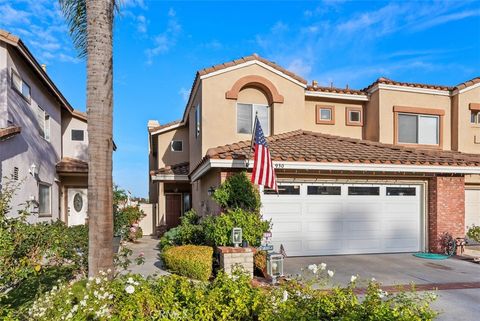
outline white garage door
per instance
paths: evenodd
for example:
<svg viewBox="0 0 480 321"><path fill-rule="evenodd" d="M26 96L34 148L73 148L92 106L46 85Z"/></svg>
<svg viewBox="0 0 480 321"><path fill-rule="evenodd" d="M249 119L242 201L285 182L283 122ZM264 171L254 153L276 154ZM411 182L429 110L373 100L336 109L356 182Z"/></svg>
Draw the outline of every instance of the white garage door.
<svg viewBox="0 0 480 321"><path fill-rule="evenodd" d="M480 190L465 190L465 224L466 230L473 225L480 226Z"/></svg>
<svg viewBox="0 0 480 321"><path fill-rule="evenodd" d="M423 219L421 207L422 187L418 185L373 185L351 184L324 184L293 183L279 185L280 196L266 190L262 193L262 211L264 218L273 220L272 242L277 251L282 243L287 256L297 256L343 254L414 252L422 250Z"/></svg>

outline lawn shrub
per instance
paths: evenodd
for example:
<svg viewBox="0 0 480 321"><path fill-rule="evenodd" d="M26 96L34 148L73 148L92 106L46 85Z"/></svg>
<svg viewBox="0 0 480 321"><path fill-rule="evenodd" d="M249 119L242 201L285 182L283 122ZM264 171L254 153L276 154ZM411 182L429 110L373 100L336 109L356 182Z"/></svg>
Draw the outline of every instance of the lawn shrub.
<svg viewBox="0 0 480 321"><path fill-rule="evenodd" d="M250 212L259 212L261 205L259 192L251 182L246 173L243 171L227 178L225 182L218 187L213 194L212 197L220 206L224 210L239 208Z"/></svg>
<svg viewBox="0 0 480 321"><path fill-rule="evenodd" d="M259 246L264 233L271 229L271 221L263 220L259 213L245 211L245 210L239 208L234 210L230 210L217 216L210 216L205 219L203 223L203 229L205 236L206 243L210 245L221 246L231 246L231 234L234 227L238 227L242 228L243 240L246 240L250 246Z"/></svg>
<svg viewBox="0 0 480 321"><path fill-rule="evenodd" d="M468 229L467 234L468 238L469 238L477 242L480 242L480 226L473 225Z"/></svg>
<svg viewBox="0 0 480 321"><path fill-rule="evenodd" d="M167 231L160 240L159 245L160 249L164 250L166 247L190 244L199 245L204 245L205 241L203 231L203 227L200 223L200 218L193 209L184 214L181 218L181 224L178 226Z"/></svg>
<svg viewBox="0 0 480 321"><path fill-rule="evenodd" d="M154 278L144 278L139 275L123 275L110 281L103 276L73 283L62 283L56 288L40 297L26 314L22 315L21 320L43 321L60 320L136 320L223 321L250 320L268 321L327 320L387 320L391 321L432 320L437 314L429 307L433 297L428 294L418 294L414 292L403 292L385 295L378 283L370 282L366 293L361 300L352 285L342 288L335 288L330 291L321 291L295 281L288 281L277 287L258 288L251 285L249 277L238 272L233 278L220 272L212 282L192 281L184 277L173 275Z"/></svg>
<svg viewBox="0 0 480 321"><path fill-rule="evenodd" d="M162 255L164 263L168 269L180 275L200 280L208 280L212 273L212 262L213 248L208 246L184 245L182 246L170 247L165 250Z"/></svg>

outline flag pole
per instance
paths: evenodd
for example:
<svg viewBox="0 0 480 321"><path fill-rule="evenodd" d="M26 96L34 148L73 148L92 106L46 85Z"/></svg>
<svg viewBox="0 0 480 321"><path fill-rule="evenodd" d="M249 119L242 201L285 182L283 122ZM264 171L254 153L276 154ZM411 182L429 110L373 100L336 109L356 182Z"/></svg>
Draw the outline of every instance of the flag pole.
<svg viewBox="0 0 480 321"><path fill-rule="evenodd" d="M256 111L255 116L254 125L252 133L251 143L247 158L246 163L246 168L248 171L250 159L251 154L254 144L254 140L257 124L258 116L257 118L258 112L259 111Z"/></svg>

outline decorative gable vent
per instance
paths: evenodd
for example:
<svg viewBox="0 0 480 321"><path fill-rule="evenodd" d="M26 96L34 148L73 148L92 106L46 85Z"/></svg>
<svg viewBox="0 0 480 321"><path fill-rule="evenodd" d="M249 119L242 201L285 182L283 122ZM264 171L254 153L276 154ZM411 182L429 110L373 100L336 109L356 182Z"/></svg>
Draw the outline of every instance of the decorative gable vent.
<svg viewBox="0 0 480 321"><path fill-rule="evenodd" d="M18 181L19 177L19 169L18 167L14 167L13 172L13 180Z"/></svg>

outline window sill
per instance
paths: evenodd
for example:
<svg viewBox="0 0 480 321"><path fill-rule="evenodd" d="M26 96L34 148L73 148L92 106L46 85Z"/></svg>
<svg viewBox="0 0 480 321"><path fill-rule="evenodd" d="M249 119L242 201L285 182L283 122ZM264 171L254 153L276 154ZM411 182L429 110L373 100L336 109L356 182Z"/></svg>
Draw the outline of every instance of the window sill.
<svg viewBox="0 0 480 321"><path fill-rule="evenodd" d="M442 149L442 146L438 145L439 144L435 145L420 144L404 143L400 143L399 142L395 143L396 146L400 146L412 148L432 149Z"/></svg>
<svg viewBox="0 0 480 321"><path fill-rule="evenodd" d="M335 121L331 120L329 121L316 121L316 124L319 125L335 125Z"/></svg>
<svg viewBox="0 0 480 321"><path fill-rule="evenodd" d="M31 104L31 97L29 98L25 97L20 91L13 86L10 88L12 88L14 92L15 92L24 100L29 104Z"/></svg>
<svg viewBox="0 0 480 321"><path fill-rule="evenodd" d="M358 123L352 122L347 122L346 125L347 126L362 127L363 125L363 123L359 122Z"/></svg>
<svg viewBox="0 0 480 321"><path fill-rule="evenodd" d="M50 213L44 213L40 214L39 212L38 217L41 218L51 218L52 216L52 214Z"/></svg>

